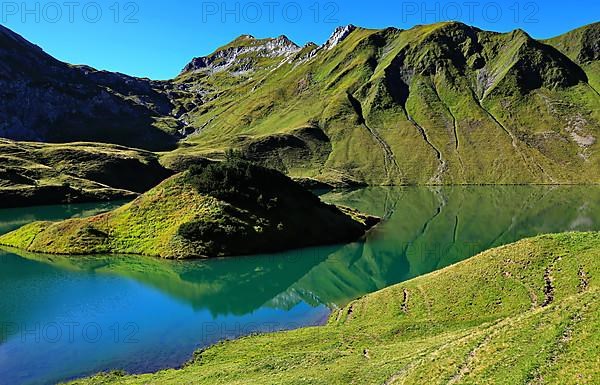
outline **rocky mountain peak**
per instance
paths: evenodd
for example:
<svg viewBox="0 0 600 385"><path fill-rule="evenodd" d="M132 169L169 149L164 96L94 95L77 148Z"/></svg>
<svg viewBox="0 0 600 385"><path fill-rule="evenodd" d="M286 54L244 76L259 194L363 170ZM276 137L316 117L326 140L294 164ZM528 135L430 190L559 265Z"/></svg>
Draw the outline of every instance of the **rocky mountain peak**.
<svg viewBox="0 0 600 385"><path fill-rule="evenodd" d="M235 67L242 66L244 71L249 71L253 69L256 61L261 58L275 58L280 57L284 59L302 49L286 36L282 35L276 38L257 39L250 35L242 35L231 43L218 50L212 54L207 56L195 58L183 69L182 73L197 71L201 71L220 72Z"/></svg>
<svg viewBox="0 0 600 385"><path fill-rule="evenodd" d="M265 50L270 50L275 56L279 56L284 55L291 52L294 52L300 49L300 47L292 41L285 35L282 35L274 39L266 39L264 46Z"/></svg>
<svg viewBox="0 0 600 385"><path fill-rule="evenodd" d="M519 37L524 38L528 40L533 40L529 34L525 31L522 29L518 28L514 30L511 33L514 38L518 38Z"/></svg>
<svg viewBox="0 0 600 385"><path fill-rule="evenodd" d="M349 24L350 25L342 26L338 27L323 46L323 48L327 50L331 50L341 42L357 28L355 25Z"/></svg>

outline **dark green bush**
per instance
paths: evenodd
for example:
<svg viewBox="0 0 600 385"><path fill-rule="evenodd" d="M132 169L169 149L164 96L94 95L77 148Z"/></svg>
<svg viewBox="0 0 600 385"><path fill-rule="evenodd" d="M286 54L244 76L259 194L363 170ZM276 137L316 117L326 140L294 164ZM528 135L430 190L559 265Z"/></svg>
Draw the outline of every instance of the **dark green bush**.
<svg viewBox="0 0 600 385"><path fill-rule="evenodd" d="M317 239L330 236L326 233L314 234L312 221L329 223L329 209L321 206L319 198L281 173L244 160L229 153L225 161L201 166L193 166L187 171L185 183L190 184L203 195L213 196L222 201L222 210L218 217L203 218L181 225L178 232L180 236L195 243L198 247L198 252L208 255L237 255L269 250L279 250L289 247L290 242L305 236ZM325 215L324 219L311 213Z"/></svg>
<svg viewBox="0 0 600 385"><path fill-rule="evenodd" d="M250 235L253 229L245 223L234 218L227 217L217 221L201 221L203 220L189 222L181 225L178 232L183 238L194 241L201 240L205 242L206 252L218 254L217 253L222 250L214 249L219 245L223 246L232 243L243 243L246 238Z"/></svg>
<svg viewBox="0 0 600 385"><path fill-rule="evenodd" d="M278 207L281 202L280 195L311 194L277 171L260 166L244 160L230 152L225 161L202 166L191 166L188 172L188 182L201 193L213 196L221 200L243 207L250 207L263 210L272 210Z"/></svg>

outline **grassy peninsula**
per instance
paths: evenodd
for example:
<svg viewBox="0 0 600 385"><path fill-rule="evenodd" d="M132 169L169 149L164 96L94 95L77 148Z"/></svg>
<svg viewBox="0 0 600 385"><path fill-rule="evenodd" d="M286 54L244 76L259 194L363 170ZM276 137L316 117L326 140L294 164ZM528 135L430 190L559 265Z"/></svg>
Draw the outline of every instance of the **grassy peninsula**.
<svg viewBox="0 0 600 385"><path fill-rule="evenodd" d="M361 214L351 209L338 207L321 202L316 196L279 172L231 157L226 161L192 168L168 179L130 203L113 211L88 218L71 219L60 222L34 222L1 237L0 243L28 251L55 254L87 254L116 253L139 254L169 258L216 257L257 253L317 245L349 242L357 239L378 222L377 218Z"/></svg>
<svg viewBox="0 0 600 385"><path fill-rule="evenodd" d="M587 384L600 384L600 374L597 370L600 356L600 233L568 233L541 236L491 250L447 268L360 298L334 313L326 326L280 333L253 336L219 344L196 354L184 368L144 375L129 376L118 373L105 374L72 382L71 385L246 384Z"/></svg>

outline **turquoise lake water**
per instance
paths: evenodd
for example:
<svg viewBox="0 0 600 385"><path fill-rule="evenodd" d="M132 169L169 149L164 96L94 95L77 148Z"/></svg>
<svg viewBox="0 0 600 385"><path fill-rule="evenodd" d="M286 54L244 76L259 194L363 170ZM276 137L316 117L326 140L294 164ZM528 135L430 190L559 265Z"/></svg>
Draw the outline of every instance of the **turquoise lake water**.
<svg viewBox="0 0 600 385"><path fill-rule="evenodd" d="M193 351L221 340L248 334L322 324L331 312L354 298L444 267L472 256L483 250L537 234L579 230L600 230L600 187L455 187L429 188L412 187L408 188L371 188L327 193L321 197L326 201L347 205L386 219L362 240L350 244L304 249L275 254L204 261L179 262L132 256L59 257L0 250L0 385L49 384L112 369L139 373L180 366L191 357ZM41 207L0 210L0 234L35 220L51 220L96 214L121 203Z"/></svg>

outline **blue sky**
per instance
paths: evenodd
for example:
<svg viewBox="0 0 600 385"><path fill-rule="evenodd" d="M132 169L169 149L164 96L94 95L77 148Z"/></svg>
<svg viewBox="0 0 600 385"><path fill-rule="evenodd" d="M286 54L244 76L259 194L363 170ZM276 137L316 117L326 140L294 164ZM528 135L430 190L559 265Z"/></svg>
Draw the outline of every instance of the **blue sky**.
<svg viewBox="0 0 600 385"><path fill-rule="evenodd" d="M403 28L445 20L457 20L489 30L506 31L521 28L537 38L551 37L580 26L600 20L600 0L564 1L471 0L443 1L420 0L412 1L397 0L337 1L298 0L294 1L276 0L233 1L176 0L170 1L148 0L139 1L119 0L4 1L0 1L0 23L14 30L61 60L154 79L174 78L191 58L207 54L242 34L251 34L257 37L266 37L284 34L299 44L311 41L322 44L338 25L352 24L372 28L392 26Z"/></svg>

